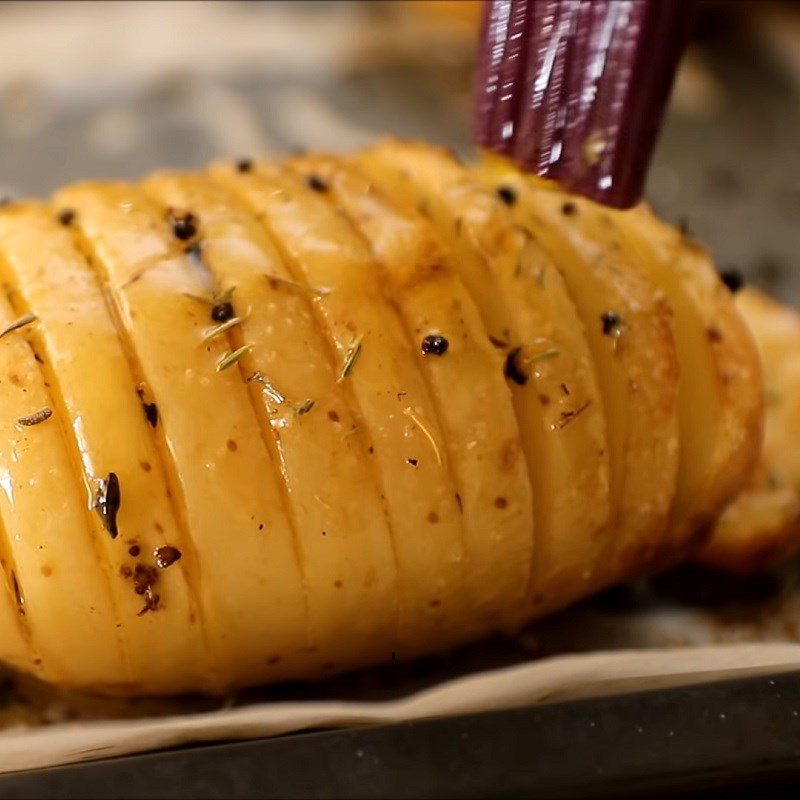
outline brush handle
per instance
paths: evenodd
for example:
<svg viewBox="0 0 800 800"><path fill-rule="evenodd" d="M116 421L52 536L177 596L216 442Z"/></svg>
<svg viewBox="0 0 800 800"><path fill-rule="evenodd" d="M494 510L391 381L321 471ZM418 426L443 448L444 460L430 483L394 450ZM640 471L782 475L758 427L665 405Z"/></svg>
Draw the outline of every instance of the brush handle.
<svg viewBox="0 0 800 800"><path fill-rule="evenodd" d="M487 0L483 16L476 82L475 137L477 144L510 157L527 171L556 180L566 188L610 206L629 207L640 199L648 166L678 64L690 27L694 0Z"/></svg>

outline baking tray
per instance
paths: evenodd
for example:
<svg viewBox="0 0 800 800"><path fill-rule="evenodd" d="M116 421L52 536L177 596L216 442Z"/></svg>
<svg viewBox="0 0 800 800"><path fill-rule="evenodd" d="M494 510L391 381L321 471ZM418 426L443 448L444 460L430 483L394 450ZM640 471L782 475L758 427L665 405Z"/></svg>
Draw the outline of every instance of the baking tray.
<svg viewBox="0 0 800 800"><path fill-rule="evenodd" d="M762 677L722 681L686 687L401 724L299 734L277 738L181 749L0 777L0 797L17 798L391 798L612 798L693 796L698 797L795 797L800 783L800 671Z"/></svg>

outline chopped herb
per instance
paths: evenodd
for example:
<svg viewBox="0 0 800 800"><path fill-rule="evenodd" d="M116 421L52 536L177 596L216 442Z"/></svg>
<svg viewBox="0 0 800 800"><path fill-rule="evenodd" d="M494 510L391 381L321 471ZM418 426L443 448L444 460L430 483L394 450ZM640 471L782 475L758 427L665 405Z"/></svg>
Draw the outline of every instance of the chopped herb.
<svg viewBox="0 0 800 800"><path fill-rule="evenodd" d="M35 426L45 421L51 417L53 413L49 407L45 407L29 415L21 417L17 421L20 425L27 426Z"/></svg>
<svg viewBox="0 0 800 800"><path fill-rule="evenodd" d="M181 558L182 554L178 548L170 545L165 545L157 548L154 552L157 566L163 569L170 566Z"/></svg>
<svg viewBox="0 0 800 800"><path fill-rule="evenodd" d="M561 412L559 421L552 427L561 430L569 424L591 405L591 400L587 400L580 406L577 409Z"/></svg>
<svg viewBox="0 0 800 800"><path fill-rule="evenodd" d="M118 536L117 517L121 504L121 494L119 481L116 473L110 472L106 478L99 478L97 496L95 502L95 506L106 529L113 539Z"/></svg>
<svg viewBox="0 0 800 800"><path fill-rule="evenodd" d="M441 466L443 462L442 461L441 454L433 436L426 426L423 424L410 408L405 408L403 413L410 417L413 423L421 430L423 434L428 440L434 452L438 464Z"/></svg>
<svg viewBox="0 0 800 800"><path fill-rule="evenodd" d="M722 281L732 294L741 290L745 284L745 280L741 271L735 268L730 268L720 272L720 277Z"/></svg>
<svg viewBox="0 0 800 800"><path fill-rule="evenodd" d="M504 374L507 379L511 380L519 385L525 385L528 380L528 375L521 370L518 360L522 349L521 347L514 347L507 355L504 365Z"/></svg>
<svg viewBox="0 0 800 800"><path fill-rule="evenodd" d="M251 352L254 346L251 344L245 344L233 351L228 353L220 359L216 367L216 372L222 372L238 362L243 357Z"/></svg>
<svg viewBox="0 0 800 800"><path fill-rule="evenodd" d="M315 174L312 174L307 177L307 184L310 189L319 192L325 192L329 189L327 182Z"/></svg>
<svg viewBox="0 0 800 800"><path fill-rule="evenodd" d="M517 200L516 192L510 187L506 186L501 186L497 188L496 193L499 199L508 206L510 207L515 205Z"/></svg>
<svg viewBox="0 0 800 800"><path fill-rule="evenodd" d="M489 335L489 340L493 346L499 349L504 349L508 346L508 342L495 336Z"/></svg>
<svg viewBox="0 0 800 800"><path fill-rule="evenodd" d="M347 439L356 434L360 430L361 426L359 425L353 425L350 429L343 434L343 438Z"/></svg>
<svg viewBox="0 0 800 800"><path fill-rule="evenodd" d="M315 401L309 398L297 407L297 414L302 415L306 414L315 406Z"/></svg>
<svg viewBox="0 0 800 800"><path fill-rule="evenodd" d="M340 383L349 376L362 351L362 337L358 337L348 348L340 374L336 381Z"/></svg>
<svg viewBox="0 0 800 800"><path fill-rule="evenodd" d="M242 322L242 318L234 316L229 318L221 324L210 329L202 336L202 341L206 342L226 332Z"/></svg>
<svg viewBox="0 0 800 800"><path fill-rule="evenodd" d="M616 312L610 311L606 311L601 316L602 332L606 335L617 335L621 332L622 318Z"/></svg>
<svg viewBox="0 0 800 800"><path fill-rule="evenodd" d="M561 211L564 216L570 217L576 215L578 211L578 207L573 201L567 201L562 204Z"/></svg>
<svg viewBox="0 0 800 800"><path fill-rule="evenodd" d="M236 162L235 166L237 171L241 173L248 173L252 171L254 164L252 159L248 158L241 158Z"/></svg>
<svg viewBox="0 0 800 800"><path fill-rule="evenodd" d="M550 348L546 350L532 355L527 358L527 361L534 363L540 361L547 360L554 357L558 356L561 352L556 348Z"/></svg>
<svg viewBox="0 0 800 800"><path fill-rule="evenodd" d="M265 275L274 290L280 286L284 286L306 292L319 297L330 295L332 291L329 287L313 286L289 279L270 275Z"/></svg>
<svg viewBox="0 0 800 800"><path fill-rule="evenodd" d="M197 217L191 212L181 212L173 209L169 209L168 214L168 220L171 226L175 237L182 241L187 241L193 238L197 235L198 225Z"/></svg>
<svg viewBox="0 0 800 800"><path fill-rule="evenodd" d="M70 226L76 217L76 213L73 209L69 208L62 208L58 213L57 218L60 224L64 226Z"/></svg>
<svg viewBox="0 0 800 800"><path fill-rule="evenodd" d="M445 354L449 347L449 342L445 337L438 334L429 334L422 340L421 347L422 353L426 355L434 355L441 356Z"/></svg>
<svg viewBox="0 0 800 800"><path fill-rule="evenodd" d="M0 339L12 332L28 325L37 320L37 317L34 313L28 312L13 321L0 331Z"/></svg>

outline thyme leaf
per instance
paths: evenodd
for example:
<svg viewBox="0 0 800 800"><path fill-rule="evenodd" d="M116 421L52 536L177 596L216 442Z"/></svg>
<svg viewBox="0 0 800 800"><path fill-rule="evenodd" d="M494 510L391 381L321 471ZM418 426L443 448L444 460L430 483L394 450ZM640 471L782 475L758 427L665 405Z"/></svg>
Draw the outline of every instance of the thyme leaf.
<svg viewBox="0 0 800 800"><path fill-rule="evenodd" d="M229 368L238 362L243 357L251 352L254 347L252 344L245 344L233 351L226 353L217 364L216 368L216 372L221 372Z"/></svg>
<svg viewBox="0 0 800 800"><path fill-rule="evenodd" d="M202 338L202 342L204 343L226 332L237 325L241 323L243 318L235 316L220 324L206 331Z"/></svg>
<svg viewBox="0 0 800 800"><path fill-rule="evenodd" d="M362 337L357 337L348 348L345 357L341 371L337 379L337 383L341 383L351 374L352 370L360 355L362 350Z"/></svg>
<svg viewBox="0 0 800 800"><path fill-rule="evenodd" d="M278 286L284 286L308 293L318 297L324 297L332 294L332 289L328 287L318 286L311 285L285 278L266 274L265 276L270 283L274 288Z"/></svg>

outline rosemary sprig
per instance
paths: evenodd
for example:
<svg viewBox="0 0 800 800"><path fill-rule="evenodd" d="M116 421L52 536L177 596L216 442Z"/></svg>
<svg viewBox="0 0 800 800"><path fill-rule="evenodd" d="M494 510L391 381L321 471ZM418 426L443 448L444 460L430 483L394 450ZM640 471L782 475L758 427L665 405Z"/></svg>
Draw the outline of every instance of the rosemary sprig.
<svg viewBox="0 0 800 800"><path fill-rule="evenodd" d="M437 463L441 466L443 462L439 448L433 436L429 430L414 413L410 408L407 408L402 411L405 415L409 416L412 421L421 431L428 440L433 450L437 460Z"/></svg>
<svg viewBox="0 0 800 800"><path fill-rule="evenodd" d="M37 320L37 316L31 312L28 312L13 321L0 331L0 339L14 331L24 327L32 323Z"/></svg>
<svg viewBox="0 0 800 800"><path fill-rule="evenodd" d="M44 407L31 414L21 417L17 421L20 425L27 426L32 426L37 425L45 421L51 417L53 413L49 407Z"/></svg>
<svg viewBox="0 0 800 800"><path fill-rule="evenodd" d="M202 338L202 344L226 332L242 322L244 318L235 316L225 322L206 331Z"/></svg>
<svg viewBox="0 0 800 800"><path fill-rule="evenodd" d="M235 364L243 357L251 352L254 347L252 344L245 344L235 350L224 355L217 364L216 369L218 373L223 371L229 368Z"/></svg>
<svg viewBox="0 0 800 800"><path fill-rule="evenodd" d="M362 337L358 336L349 347L346 353L343 365L340 373L337 379L337 383L343 382L351 373L362 351Z"/></svg>
<svg viewBox="0 0 800 800"><path fill-rule="evenodd" d="M318 286L314 286L285 278L266 274L265 276L271 284L281 285L311 294L317 297L324 297L332 294L332 289L328 287Z"/></svg>

